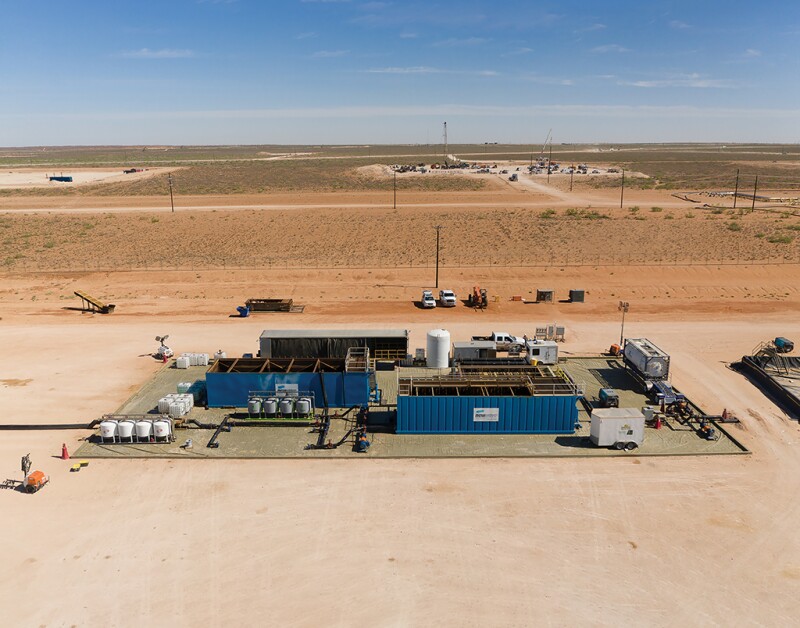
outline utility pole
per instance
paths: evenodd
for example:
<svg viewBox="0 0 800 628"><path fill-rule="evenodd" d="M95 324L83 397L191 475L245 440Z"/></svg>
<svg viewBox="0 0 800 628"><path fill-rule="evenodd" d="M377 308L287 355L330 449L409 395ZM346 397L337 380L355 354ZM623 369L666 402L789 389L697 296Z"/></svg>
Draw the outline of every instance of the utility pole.
<svg viewBox="0 0 800 628"><path fill-rule="evenodd" d="M738 194L739 182L739 176L740 170L738 169L737 168L735 186L734 197L734 201L733 208L736 209L737 203Z"/></svg>
<svg viewBox="0 0 800 628"><path fill-rule="evenodd" d="M548 162L548 172L547 183L549 184L551 169L552 171L552 143L550 143Z"/></svg>
<svg viewBox="0 0 800 628"><path fill-rule="evenodd" d="M168 178L170 195L171 207L172 212L174 213L174 207L173 186L173 181L171 173L168 173Z"/></svg>
<svg viewBox="0 0 800 628"><path fill-rule="evenodd" d="M619 345L621 349L623 346L624 329L625 315L629 309L629 302L623 301L619 302L618 310L622 312L622 321L621 326L620 341Z"/></svg>
<svg viewBox="0 0 800 628"><path fill-rule="evenodd" d="M444 164L447 165L448 163L448 148L447 125L446 120L443 124L443 133L444 155Z"/></svg>
<svg viewBox="0 0 800 628"><path fill-rule="evenodd" d="M755 179L753 195L752 202L751 211L754 211L756 197L758 181L758 175L756 175Z"/></svg>
<svg viewBox="0 0 800 628"><path fill-rule="evenodd" d="M570 176L570 187L569 189L571 193L573 189L573 181L574 173L574 169L571 169Z"/></svg>
<svg viewBox="0 0 800 628"><path fill-rule="evenodd" d="M438 289L439 285L439 262L440 240L440 231L442 227L441 225L435 226L436 232L436 267L435 274L435 288Z"/></svg>
<svg viewBox="0 0 800 628"><path fill-rule="evenodd" d="M393 209L396 209L397 186L396 184L397 180L397 172L395 169L394 173L393 182Z"/></svg>
<svg viewBox="0 0 800 628"><path fill-rule="evenodd" d="M622 209L623 205L624 194L625 172L624 168L623 170L622 168L621 190L620 203L620 209Z"/></svg>

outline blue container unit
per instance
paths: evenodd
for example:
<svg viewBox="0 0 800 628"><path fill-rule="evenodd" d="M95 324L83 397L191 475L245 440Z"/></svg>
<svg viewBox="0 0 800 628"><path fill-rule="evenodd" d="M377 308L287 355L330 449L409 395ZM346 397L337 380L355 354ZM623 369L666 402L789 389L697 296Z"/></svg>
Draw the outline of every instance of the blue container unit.
<svg viewBox="0 0 800 628"><path fill-rule="evenodd" d="M464 434L479 433L510 434L517 433L540 434L572 434L578 417L577 395L541 395L525 397L476 396L397 396L397 422L396 433L401 434Z"/></svg>
<svg viewBox="0 0 800 628"><path fill-rule="evenodd" d="M315 373L310 372L290 373L241 373L237 372L223 373L207 372L206 377L206 388L209 407L246 407L250 391L273 391L279 388L288 387L299 391L313 392L318 407L322 407L324 398L320 378L324 376L324 385L329 407L348 408L357 405L367 405L369 401L369 373L357 372L337 372Z"/></svg>

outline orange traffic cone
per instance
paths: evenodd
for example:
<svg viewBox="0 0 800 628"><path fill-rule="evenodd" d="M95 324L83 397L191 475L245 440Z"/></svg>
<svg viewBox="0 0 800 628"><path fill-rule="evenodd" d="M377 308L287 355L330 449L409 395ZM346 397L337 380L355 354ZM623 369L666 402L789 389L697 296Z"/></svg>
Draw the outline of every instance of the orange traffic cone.
<svg viewBox="0 0 800 628"><path fill-rule="evenodd" d="M721 416L723 421L728 419L728 413L727 409L724 409Z"/></svg>
<svg viewBox="0 0 800 628"><path fill-rule="evenodd" d="M62 448L61 459L63 460L67 460L70 458L69 453L67 447L65 443L62 444Z"/></svg>

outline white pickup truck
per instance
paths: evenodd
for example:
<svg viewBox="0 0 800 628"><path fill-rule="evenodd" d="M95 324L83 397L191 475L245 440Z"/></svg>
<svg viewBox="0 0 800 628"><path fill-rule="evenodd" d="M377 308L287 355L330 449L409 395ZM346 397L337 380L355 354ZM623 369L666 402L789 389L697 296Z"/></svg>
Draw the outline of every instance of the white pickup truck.
<svg viewBox="0 0 800 628"><path fill-rule="evenodd" d="M457 303L457 299L455 293L451 290L441 290L439 294L439 299L441 307L455 307Z"/></svg>
<svg viewBox="0 0 800 628"><path fill-rule="evenodd" d="M434 298L432 291L428 290L424 290L422 294L421 303L423 308L436 308L436 301Z"/></svg>
<svg viewBox="0 0 800 628"><path fill-rule="evenodd" d="M514 336L505 332L493 332L488 336L473 336L472 341L493 341L496 346L496 350L500 351L519 352L525 347L525 338Z"/></svg>

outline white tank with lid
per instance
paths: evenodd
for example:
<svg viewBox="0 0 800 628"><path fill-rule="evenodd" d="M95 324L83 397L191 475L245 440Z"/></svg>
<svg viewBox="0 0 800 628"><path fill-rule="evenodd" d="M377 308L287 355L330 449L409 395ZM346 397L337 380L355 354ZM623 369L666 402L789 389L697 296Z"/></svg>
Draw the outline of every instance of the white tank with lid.
<svg viewBox="0 0 800 628"><path fill-rule="evenodd" d="M273 416L277 414L278 408L278 400L275 398L267 398L263 403L262 407L265 414L269 416Z"/></svg>
<svg viewBox="0 0 800 628"><path fill-rule="evenodd" d="M117 435L118 423L116 420L105 420L100 423L100 435L103 440L110 440L114 439Z"/></svg>
<svg viewBox="0 0 800 628"><path fill-rule="evenodd" d="M135 426L135 422L132 420L123 420L118 423L118 435L121 440L132 441Z"/></svg>
<svg viewBox="0 0 800 628"><path fill-rule="evenodd" d="M288 397L281 399L280 404L280 413L283 415L292 415L294 408L294 400Z"/></svg>
<svg viewBox="0 0 800 628"><path fill-rule="evenodd" d="M136 422L135 429L136 435L138 440L149 440L152 434L153 428L153 422L148 420L141 420Z"/></svg>
<svg viewBox="0 0 800 628"><path fill-rule="evenodd" d="M154 433L157 440L163 440L167 439L170 435L170 422L165 420L156 420L153 425Z"/></svg>
<svg viewBox="0 0 800 628"><path fill-rule="evenodd" d="M447 368L449 365L450 335L449 331L442 329L436 329L428 332L427 337L427 367L432 368Z"/></svg>
<svg viewBox="0 0 800 628"><path fill-rule="evenodd" d="M309 398L298 398L295 408L297 414L302 416L306 416L310 414L311 410L311 402Z"/></svg>
<svg viewBox="0 0 800 628"><path fill-rule="evenodd" d="M252 398L248 400L248 413L251 415L260 415L262 408L262 401L258 398Z"/></svg>

